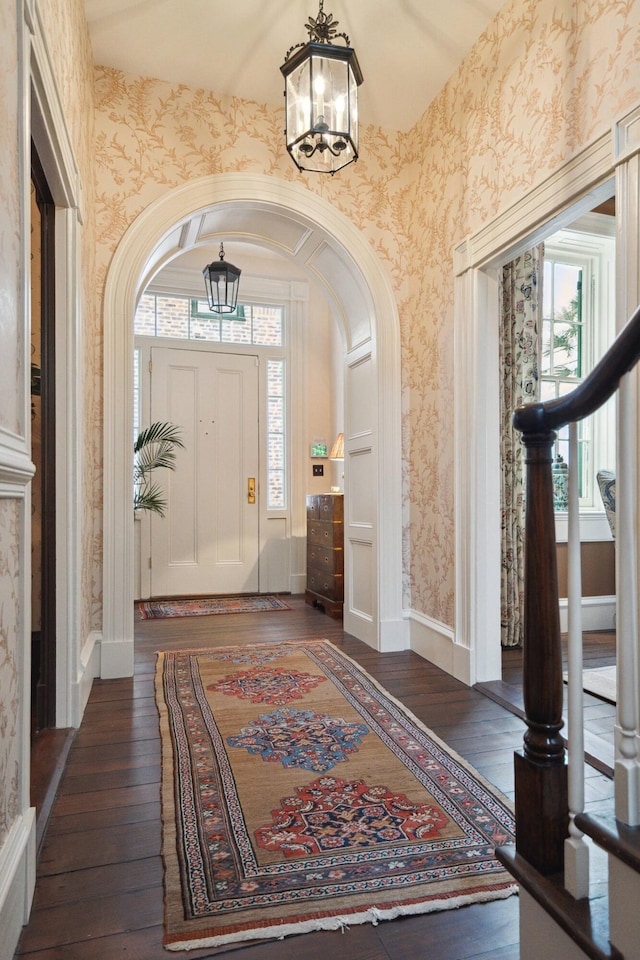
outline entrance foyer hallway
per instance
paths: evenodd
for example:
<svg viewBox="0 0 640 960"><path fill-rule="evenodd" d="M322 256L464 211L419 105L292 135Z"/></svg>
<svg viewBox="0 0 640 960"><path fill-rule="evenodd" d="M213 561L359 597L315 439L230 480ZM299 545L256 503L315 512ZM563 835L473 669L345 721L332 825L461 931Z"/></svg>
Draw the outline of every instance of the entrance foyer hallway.
<svg viewBox="0 0 640 960"><path fill-rule="evenodd" d="M160 741L153 685L156 651L285 639L326 638L344 650L431 729L508 796L513 797L513 751L522 745L523 721L478 692L463 685L410 651L380 655L342 630L341 625L294 596L291 611L136 621L136 665L134 678L95 681L81 727L75 737L40 854L34 909L15 956L30 960L156 960L176 955L194 959L227 955L235 960L325 960L328 955L347 960L503 960L518 960L518 897L426 915L352 927L344 932L309 933L279 941L262 941L251 946L170 953L162 947L163 873L161 856ZM586 794L587 809L594 812L612 797L612 782L588 766ZM595 705L590 723L610 712ZM510 668L519 652L509 651Z"/></svg>

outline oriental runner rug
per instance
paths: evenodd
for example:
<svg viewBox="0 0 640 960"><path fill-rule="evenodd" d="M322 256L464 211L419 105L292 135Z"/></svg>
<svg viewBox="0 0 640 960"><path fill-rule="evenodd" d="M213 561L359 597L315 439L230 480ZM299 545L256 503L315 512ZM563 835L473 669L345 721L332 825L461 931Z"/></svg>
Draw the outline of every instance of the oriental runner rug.
<svg viewBox="0 0 640 960"><path fill-rule="evenodd" d="M262 612L276 610L288 610L292 609L290 605L279 597L274 595L257 595L253 596L223 597L180 599L172 599L157 601L145 601L139 603L139 610L144 619L241 613L250 612Z"/></svg>
<svg viewBox="0 0 640 960"><path fill-rule="evenodd" d="M349 658L326 640L311 640L159 653L155 687L162 732L163 855L165 866L165 946L171 950L201 948L371 922L506 897L517 890L513 880L494 857L494 846L515 841L511 804Z"/></svg>

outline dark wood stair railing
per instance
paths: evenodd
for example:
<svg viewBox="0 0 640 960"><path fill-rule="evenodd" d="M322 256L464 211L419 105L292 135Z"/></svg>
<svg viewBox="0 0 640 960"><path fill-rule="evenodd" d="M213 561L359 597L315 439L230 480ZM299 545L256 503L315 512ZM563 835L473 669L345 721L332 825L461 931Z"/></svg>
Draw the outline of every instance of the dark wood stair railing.
<svg viewBox="0 0 640 960"><path fill-rule="evenodd" d="M564 842L568 832L567 766L564 742L561 734L563 689L552 478L552 449L557 430L592 414L614 394L622 377L632 369L640 357L640 310L639 306L600 362L574 391L555 400L527 404L518 408L513 415L514 426L521 432L525 450L526 480L524 638L523 645L523 692L527 729L524 735L523 750L515 755L516 852L544 876L560 873L564 864Z"/></svg>

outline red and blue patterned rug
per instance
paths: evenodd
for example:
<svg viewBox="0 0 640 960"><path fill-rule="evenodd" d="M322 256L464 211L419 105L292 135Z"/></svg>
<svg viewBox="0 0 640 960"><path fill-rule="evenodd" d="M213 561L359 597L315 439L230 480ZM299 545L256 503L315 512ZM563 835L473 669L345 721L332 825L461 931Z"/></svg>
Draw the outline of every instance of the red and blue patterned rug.
<svg viewBox="0 0 640 960"><path fill-rule="evenodd" d="M512 895L517 887L494 855L495 846L514 842L512 805L351 660L326 640L260 644L159 654L156 687L163 743L163 853L165 864L165 947L173 950L215 946L424 913Z"/></svg>
<svg viewBox="0 0 640 960"><path fill-rule="evenodd" d="M153 601L144 601L139 603L139 608L142 618L146 619L255 612L262 612L276 610L290 610L291 606L277 595L266 595L180 599L173 599Z"/></svg>

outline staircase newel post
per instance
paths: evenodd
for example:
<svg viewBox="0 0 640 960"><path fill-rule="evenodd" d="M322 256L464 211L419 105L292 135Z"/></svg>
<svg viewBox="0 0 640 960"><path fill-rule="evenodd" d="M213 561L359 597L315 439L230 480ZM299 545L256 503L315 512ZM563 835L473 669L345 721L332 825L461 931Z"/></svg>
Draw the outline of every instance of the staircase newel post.
<svg viewBox="0 0 640 960"><path fill-rule="evenodd" d="M523 673L523 690L527 729L523 739L523 751L515 753L516 851L545 876L562 871L564 866L564 843L568 833L568 795L566 753L561 733L563 690L552 472L552 448L557 434L539 422L539 406L531 404L515 412L514 425L523 432L526 470L525 577Z"/></svg>

